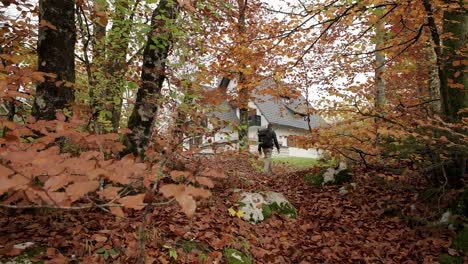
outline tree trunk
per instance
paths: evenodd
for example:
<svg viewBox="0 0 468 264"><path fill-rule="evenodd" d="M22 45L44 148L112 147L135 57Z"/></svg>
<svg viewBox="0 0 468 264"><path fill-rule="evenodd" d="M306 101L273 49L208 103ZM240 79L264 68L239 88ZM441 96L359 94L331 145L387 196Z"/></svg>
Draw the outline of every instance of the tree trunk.
<svg viewBox="0 0 468 264"><path fill-rule="evenodd" d="M433 49L429 49L428 52L428 61L430 62L429 71L429 88L431 104L431 110L433 114L441 115L440 89L440 82L437 64L436 65L437 57Z"/></svg>
<svg viewBox="0 0 468 264"><path fill-rule="evenodd" d="M379 20L376 24L375 32L376 36L375 47L376 50L375 55L375 65L374 63L375 71L375 98L374 103L376 108L379 110L384 106L385 102L385 81L383 76L385 69L385 56L384 51L380 50L383 48L385 31L384 24L383 20Z"/></svg>
<svg viewBox="0 0 468 264"><path fill-rule="evenodd" d="M447 7L450 8L443 13L443 30L445 38L442 39L442 59L443 63L439 72L440 78L440 91L444 116L446 121L454 123L462 123L462 118L468 118L468 107L468 76L466 73L467 69L466 58L466 45L468 38L468 18L466 5L466 1L460 0L458 1L444 1L447 3L458 5L457 8ZM466 172L466 165L467 157L466 153L456 152L451 154L453 163L446 166L446 170L449 183L456 187L463 187L463 178ZM458 131L466 134L466 130L462 131ZM459 112L465 108L465 112Z"/></svg>
<svg viewBox="0 0 468 264"><path fill-rule="evenodd" d="M467 89L468 81L466 74L466 63L464 63L466 56L465 52L468 34L468 20L467 11L463 0L453 1L444 1L447 5L444 9L442 27L444 39L441 39L441 34L437 31L437 27L434 18L432 6L429 0L424 0L424 6L428 16L428 22L431 32L431 36L434 43L434 51L437 57L436 62L437 63L440 86L439 85L441 99L442 113L446 122L457 123L461 123L463 118L468 117L468 112L460 112L463 108L468 108L468 93ZM451 187L459 187L463 186L463 179L466 169L467 154L457 150L453 150L450 157L451 163L443 167L443 173ZM466 130L456 131L466 134Z"/></svg>
<svg viewBox="0 0 468 264"><path fill-rule="evenodd" d="M250 95L248 89L246 85L246 77L242 71L239 74L238 87L239 95L238 93L239 99L238 101L239 105L239 118L240 122L238 130L239 140L239 145L240 149L244 149L248 148L248 132L249 126L248 117L249 113L248 104ZM246 29L245 15L247 4L247 0L238 0L239 13L238 24L238 31L242 38L245 33ZM246 66L242 64L242 68L245 68Z"/></svg>
<svg viewBox="0 0 468 264"><path fill-rule="evenodd" d="M443 17L443 30L445 38L442 39L442 60L441 69L442 73L440 91L442 98L442 103L444 114L448 122L460 123L463 117L468 117L468 113L458 113L461 109L468 108L468 76L466 73L467 68L466 59L466 48L468 37L468 18L466 5L466 1L459 0L457 1L445 1L447 4L458 5L458 8L451 8L445 11Z"/></svg>
<svg viewBox="0 0 468 264"><path fill-rule="evenodd" d="M163 83L165 79L166 60L173 41L171 29L171 25L176 19L178 12L175 1L167 0L161 0L152 15L151 26L152 30L148 33L146 46L143 55L143 65L141 77L141 84L138 90L134 108L128 122L128 128L132 131L126 137L127 152L131 152L140 156L144 156L144 150L150 141L154 123L158 108L158 101Z"/></svg>
<svg viewBox="0 0 468 264"><path fill-rule="evenodd" d="M75 15L74 9L75 5L75 0L40 0L39 5L39 22L40 26L38 40L38 71L55 74L57 78L46 77L45 81L39 84L36 89L36 95L32 111L33 116L37 119L43 119L50 120L55 119L56 110L62 109L69 106L74 100L74 91L73 84L75 81L75 69L74 50L76 38Z"/></svg>

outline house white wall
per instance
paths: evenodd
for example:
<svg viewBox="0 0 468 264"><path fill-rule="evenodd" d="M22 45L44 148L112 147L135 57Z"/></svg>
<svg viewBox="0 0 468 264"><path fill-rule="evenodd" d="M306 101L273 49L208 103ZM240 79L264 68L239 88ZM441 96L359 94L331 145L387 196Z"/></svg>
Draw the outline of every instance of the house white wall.
<svg viewBox="0 0 468 264"><path fill-rule="evenodd" d="M278 155L276 151L274 151L273 156L282 156L299 157L316 158L320 158L322 151L315 149L304 149L293 147L288 146L288 141L287 137L291 135L305 135L310 132L306 130L294 128L283 126L275 126L274 124L273 129L277 136L280 147L280 154ZM257 143L258 139L257 133L258 129L264 128L263 123L261 128L256 126L254 127L249 127L249 139ZM257 144L255 144L253 150L253 151L257 151Z"/></svg>
<svg viewBox="0 0 468 264"><path fill-rule="evenodd" d="M288 141L287 137L291 135L305 135L310 132L307 130L283 126L274 125L273 128L275 130L281 149L278 155L275 149L273 152L273 157L297 157L320 158L321 154L321 151L316 149L304 149L288 146ZM249 141L254 143L250 145L250 151L255 153L259 151L257 150L258 142L257 144L258 138L257 133L259 129L266 128L268 124L268 122L257 107L253 102L249 102L248 106L252 109L256 109L256 114L261 117L261 126L250 126L248 132ZM233 127L226 127L221 130L221 133L217 133L214 137L204 139L202 143L206 144L210 141L216 143L223 143L235 141L238 141L238 133L231 128ZM236 114L239 118L239 112L237 108ZM210 124L207 127L212 128ZM230 147L226 147L228 150Z"/></svg>

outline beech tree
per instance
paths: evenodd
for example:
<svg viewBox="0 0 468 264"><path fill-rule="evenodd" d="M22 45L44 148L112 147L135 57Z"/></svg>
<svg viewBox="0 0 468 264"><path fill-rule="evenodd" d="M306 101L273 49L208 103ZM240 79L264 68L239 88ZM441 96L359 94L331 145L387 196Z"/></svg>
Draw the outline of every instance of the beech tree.
<svg viewBox="0 0 468 264"><path fill-rule="evenodd" d="M37 45L38 55L38 70L42 72L50 74L37 86L33 109L32 113L35 118L48 120L55 119L56 110L62 109L68 107L74 101L75 63L74 57L75 53L76 30L75 23L75 1L71 0L39 0L39 33Z"/></svg>
<svg viewBox="0 0 468 264"><path fill-rule="evenodd" d="M166 77L166 62L173 39L171 28L174 24L176 20L178 12L178 6L176 2L171 0L161 0L151 16L151 31L148 33L147 40L143 54L143 66L141 74L141 83L137 93L134 108L128 120L128 128L132 131L126 135L126 143L129 152L140 155L143 155L144 148L148 145L153 131L153 127L158 107L158 103L163 83Z"/></svg>
<svg viewBox="0 0 468 264"><path fill-rule="evenodd" d="M466 41L468 34L468 17L466 5L463 0L457 1L443 1L442 10L442 31L440 31L435 19L434 4L428 0L424 0L424 6L427 13L427 19L430 29L435 54L439 80L439 93L441 97L442 114L447 122L463 125L468 114L468 79L466 72L468 64L466 60L467 53L466 48ZM468 154L465 150L456 148L452 153L451 162L447 165L443 165L445 169L444 173L449 180L449 183L455 186L461 186L464 175L466 171ZM467 135L467 130L462 127L458 131Z"/></svg>

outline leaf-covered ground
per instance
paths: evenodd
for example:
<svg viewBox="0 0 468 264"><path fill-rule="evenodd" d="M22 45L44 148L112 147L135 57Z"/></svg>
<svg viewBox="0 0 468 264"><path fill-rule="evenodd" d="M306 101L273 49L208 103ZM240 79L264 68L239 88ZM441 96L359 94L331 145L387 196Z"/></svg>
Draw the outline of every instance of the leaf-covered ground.
<svg viewBox="0 0 468 264"><path fill-rule="evenodd" d="M199 202L195 217L189 218L183 214L176 203L158 205L148 216L146 225L142 225L141 212L135 213L132 218L116 220L114 216L99 210L69 212L40 209L19 211L7 210L0 211L0 253L13 255L18 254L19 250L11 250L11 246L23 242L32 241L42 249L36 259L51 260L55 263L107 263L125 263L136 263L144 250L147 263L212 263L224 263L223 252L228 248L234 248L252 255L255 263L435 263L441 253L462 254L450 248L454 232L442 226L429 225L424 221L430 218L430 212L420 200L416 183L384 180L376 180L375 173L367 172L356 172L357 189L346 195L340 195L337 186L320 188L307 185L303 178L310 170L296 171L278 168L275 175L262 174L252 169L248 161L241 162L230 159L212 161L226 170L229 177L217 183L210 198ZM269 190L283 193L297 207L299 215L297 219L285 219L276 215L259 224L250 224L236 217L229 216L228 209L236 203L239 189L247 191Z"/></svg>

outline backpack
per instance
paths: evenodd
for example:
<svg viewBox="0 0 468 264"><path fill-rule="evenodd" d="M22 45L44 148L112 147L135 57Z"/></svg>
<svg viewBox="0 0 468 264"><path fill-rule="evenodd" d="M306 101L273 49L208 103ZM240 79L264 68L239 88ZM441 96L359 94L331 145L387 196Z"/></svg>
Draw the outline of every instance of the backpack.
<svg viewBox="0 0 468 264"><path fill-rule="evenodd" d="M272 147L273 145L273 137L271 132L267 129L262 129L257 132L258 137L258 140L260 147Z"/></svg>

